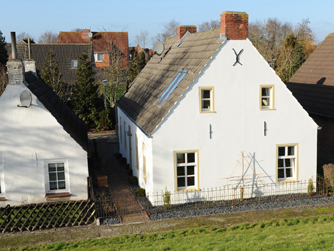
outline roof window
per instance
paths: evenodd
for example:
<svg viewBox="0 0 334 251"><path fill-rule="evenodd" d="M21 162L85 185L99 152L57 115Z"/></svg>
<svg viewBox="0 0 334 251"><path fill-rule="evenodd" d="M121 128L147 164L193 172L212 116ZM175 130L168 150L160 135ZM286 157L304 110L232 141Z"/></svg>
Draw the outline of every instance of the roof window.
<svg viewBox="0 0 334 251"><path fill-rule="evenodd" d="M185 69L180 69L176 76L169 85L164 91L159 98L158 103L156 104L160 105L164 103L182 80L187 73L189 71Z"/></svg>

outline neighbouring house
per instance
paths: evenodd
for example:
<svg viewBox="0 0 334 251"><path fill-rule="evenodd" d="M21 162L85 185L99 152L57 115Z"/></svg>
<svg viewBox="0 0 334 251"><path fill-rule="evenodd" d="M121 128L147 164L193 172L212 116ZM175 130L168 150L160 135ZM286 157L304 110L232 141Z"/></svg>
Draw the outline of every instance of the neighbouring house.
<svg viewBox="0 0 334 251"><path fill-rule="evenodd" d="M92 43L93 48L93 52L95 65L97 69L106 68L111 65L113 59L116 59L119 64L121 68L127 68L128 62L128 32L92 32L88 29L84 29L81 31L71 32L67 32L63 31L59 32L59 44L65 44Z"/></svg>
<svg viewBox="0 0 334 251"><path fill-rule="evenodd" d="M55 61L59 63L59 70L62 75L62 80L70 93L73 85L77 82L76 72L78 65L78 61L80 57L83 53L86 53L88 57L93 61L92 47L91 43L81 44L39 44L31 43L30 45L27 43L23 43L21 44L17 44L17 58L25 60L30 58L35 60L36 64L36 71L38 76L40 77L43 68L48 54L52 49ZM7 49L10 60L12 58L11 53L11 44L8 44Z"/></svg>
<svg viewBox="0 0 334 251"><path fill-rule="evenodd" d="M287 86L303 107L321 128L318 135L318 155L320 159L320 162L334 162L334 73L333 69L334 65L334 33L330 33L291 78L287 84Z"/></svg>
<svg viewBox="0 0 334 251"><path fill-rule="evenodd" d="M244 192L244 197L268 195L263 189L268 185L273 193L283 193L288 191L281 186L297 187L300 181L316 177L317 151L317 125L293 96L288 89L248 39L248 14L243 12L223 12L221 16L221 29L196 33L196 26L178 26L178 37L166 40L163 51L158 55L154 55L137 77L129 89L117 103L117 111L119 146L119 152L126 158L139 182L154 203L157 193L167 190L189 202L197 199L202 196L199 192L209 188L233 186L235 193L239 193L240 188L247 185L248 190Z"/></svg>
<svg viewBox="0 0 334 251"><path fill-rule="evenodd" d="M35 72L35 64L33 60L27 60L23 62L19 59L11 59L7 63L9 82L4 92L0 98L0 105L1 109L0 118L1 122L0 127L0 207L26 204L70 200L84 200L88 198L87 186L88 170L87 154L89 150L86 126L60 99L48 86L45 82L35 76L31 71Z"/></svg>

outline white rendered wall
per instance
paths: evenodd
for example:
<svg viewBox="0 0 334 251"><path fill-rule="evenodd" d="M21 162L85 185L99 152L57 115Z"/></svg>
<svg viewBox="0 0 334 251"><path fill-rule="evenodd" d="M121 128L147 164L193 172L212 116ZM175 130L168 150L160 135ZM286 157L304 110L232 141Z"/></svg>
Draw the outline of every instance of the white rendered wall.
<svg viewBox="0 0 334 251"><path fill-rule="evenodd" d="M88 166L87 161L87 154L67 132L62 127L44 106L42 105L32 93L32 104L29 108L17 107L20 103L20 93L28 88L22 85L8 85L5 91L0 98L0 105L1 109L0 118L0 164L0 169L3 173L3 192L0 197L5 197L7 201L0 201L0 208L8 204L15 205L61 200L61 198L45 198L47 191L47 171L45 167L45 160L53 160L62 159L67 161L68 165L68 191L72 196L63 198L67 200L83 200L88 198L87 189Z"/></svg>
<svg viewBox="0 0 334 251"><path fill-rule="evenodd" d="M260 186L262 182L266 184L277 184L276 155L276 144L298 144L298 180L307 180L316 177L317 126L304 110L279 78L253 46L249 40L241 40L239 41L227 41L218 51L213 58L160 125L153 134L153 164L154 168L153 193L160 192L166 188L171 192L175 192L174 164L174 151L192 150L199 150L199 189L221 187L228 185L237 185L240 179L236 178L228 181L228 177L242 176L242 167L241 163L237 166L242 150L250 164L244 161L245 173L254 186ZM214 86L215 100L215 113L199 113L199 86ZM260 109L260 85L275 85L275 109L265 111ZM243 64L233 65L236 59L233 49L238 53L243 49L238 60ZM267 135L264 137L264 122L267 122ZM212 139L210 139L209 129L212 125Z"/></svg>
<svg viewBox="0 0 334 251"><path fill-rule="evenodd" d="M131 167L133 172L133 176L136 176L140 187L145 189L146 193L152 194L153 190L153 175L152 152L152 139L143 133L141 129L137 127L137 125L133 123L119 107L117 107L117 113L119 126L118 128L119 136L119 151L127 160L130 165L130 152L132 156ZM144 153L146 158L146 181L144 180L143 165L143 159ZM136 134L137 135L138 153L137 157L136 150ZM126 137L124 137L124 121L126 126ZM131 129L130 138L128 133L129 125ZM131 140L131 152L129 146L129 140ZM138 156L138 166L136 166L136 159ZM143 153L143 142L145 146ZM121 125L122 130L120 130L120 123ZM127 141L126 146L125 145L125 140ZM122 137L122 141L120 139Z"/></svg>

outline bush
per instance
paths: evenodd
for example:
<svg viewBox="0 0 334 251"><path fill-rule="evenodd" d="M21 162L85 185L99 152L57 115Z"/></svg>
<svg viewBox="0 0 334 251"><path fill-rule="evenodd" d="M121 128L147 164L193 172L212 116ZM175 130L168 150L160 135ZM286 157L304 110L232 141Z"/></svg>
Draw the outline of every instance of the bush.
<svg viewBox="0 0 334 251"><path fill-rule="evenodd" d="M135 193L136 195L136 197L145 197L145 193L146 195L145 190L146 189L140 188L138 188Z"/></svg>
<svg viewBox="0 0 334 251"><path fill-rule="evenodd" d="M312 179L309 179L309 182L307 192L308 195L311 196L313 195L314 187Z"/></svg>
<svg viewBox="0 0 334 251"><path fill-rule="evenodd" d="M126 172L128 176L132 176L133 174L133 173L132 169L128 169L127 171L126 169Z"/></svg>
<svg viewBox="0 0 334 251"><path fill-rule="evenodd" d="M332 186L333 188L334 184L334 164L330 163L323 166L324 173L324 176L325 180L328 180L331 187Z"/></svg>
<svg viewBox="0 0 334 251"><path fill-rule="evenodd" d="M129 183L132 185L138 185L138 178L135 176L131 176L129 179Z"/></svg>
<svg viewBox="0 0 334 251"><path fill-rule="evenodd" d="M126 158L124 157L123 156L120 160L121 165L122 164L126 164L127 162Z"/></svg>
<svg viewBox="0 0 334 251"><path fill-rule="evenodd" d="M120 153L115 153L114 155L116 159L121 159L122 158L122 154Z"/></svg>
<svg viewBox="0 0 334 251"><path fill-rule="evenodd" d="M111 120L109 116L110 116L110 111L108 107L105 108L105 109L99 112L99 116L100 118L98 123L97 128L98 131L102 130L109 130L107 129L111 128L112 124Z"/></svg>
<svg viewBox="0 0 334 251"><path fill-rule="evenodd" d="M170 200L171 194L172 193L168 191L166 186L165 191L166 192L162 191L162 193L163 201L165 209L170 209L171 207Z"/></svg>
<svg viewBox="0 0 334 251"><path fill-rule="evenodd" d="M125 166L125 167L128 171L130 169L130 165L127 163Z"/></svg>

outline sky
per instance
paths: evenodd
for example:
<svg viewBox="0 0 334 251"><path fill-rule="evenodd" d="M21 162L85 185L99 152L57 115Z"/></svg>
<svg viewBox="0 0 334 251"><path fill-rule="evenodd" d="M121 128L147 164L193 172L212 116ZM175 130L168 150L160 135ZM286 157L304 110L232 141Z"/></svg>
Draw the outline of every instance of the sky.
<svg viewBox="0 0 334 251"><path fill-rule="evenodd" d="M206 21L220 20L220 14L225 11L237 11L249 13L249 22L263 21L269 18L276 18L283 22L289 22L295 25L308 18L317 43L322 42L329 33L334 32L334 0L261 0L174 0L162 1L144 0L140 1L128 0L55 0L0 0L0 30L8 43L10 40L10 32L15 31L17 35L22 32L26 32L37 40L42 33L49 31L56 33L60 31L70 31L77 28L87 28L93 31L127 31L129 38L129 46L136 46L136 36L142 31L147 31L150 37L154 37L163 30L164 25L173 19L183 25L198 25ZM148 47L154 46L150 43Z"/></svg>

